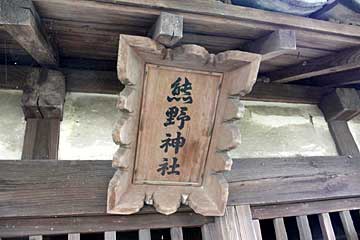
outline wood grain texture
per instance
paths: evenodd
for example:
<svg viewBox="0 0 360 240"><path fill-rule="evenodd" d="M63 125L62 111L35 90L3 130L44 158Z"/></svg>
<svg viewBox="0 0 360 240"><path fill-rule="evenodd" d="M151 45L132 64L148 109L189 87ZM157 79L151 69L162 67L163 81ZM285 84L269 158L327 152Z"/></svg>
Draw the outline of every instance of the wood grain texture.
<svg viewBox="0 0 360 240"><path fill-rule="evenodd" d="M346 121L350 120L360 114L360 97L356 89L344 88L337 88L332 92L324 96L320 102L319 106L323 113L327 121L341 120Z"/></svg>
<svg viewBox="0 0 360 240"><path fill-rule="evenodd" d="M301 64L290 67L285 70L280 70L272 72L268 74L272 82L276 82L281 83L291 82L303 79L331 73L354 69L359 67L359 60L360 48L350 48L337 53L332 54L327 56L309 60L310 61L305 61Z"/></svg>
<svg viewBox="0 0 360 240"><path fill-rule="evenodd" d="M26 119L27 118L53 118L62 119L65 97L65 79L64 75L60 72L55 70L51 70L44 68L33 68L27 77L26 82L23 88L23 95L21 100L21 104Z"/></svg>
<svg viewBox="0 0 360 240"><path fill-rule="evenodd" d="M78 233L74 233L72 234L68 234L68 240L80 240L80 234Z"/></svg>
<svg viewBox="0 0 360 240"><path fill-rule="evenodd" d="M312 239L312 235L310 227L307 216L297 216L296 219L297 225L299 232L300 240L307 240Z"/></svg>
<svg viewBox="0 0 360 240"><path fill-rule="evenodd" d="M343 228L344 228L346 239L351 240L357 240L359 239L358 236L356 229L355 229L353 221L349 211L347 210L348 211L343 211L339 213Z"/></svg>
<svg viewBox="0 0 360 240"><path fill-rule="evenodd" d="M334 231L332 225L329 213L322 213L318 215L319 220L322 233L322 236L324 240L334 240L336 239Z"/></svg>
<svg viewBox="0 0 360 240"><path fill-rule="evenodd" d="M274 228L275 230L276 240L286 240L288 239L286 230L284 220L283 218L277 218L273 219Z"/></svg>
<svg viewBox="0 0 360 240"><path fill-rule="evenodd" d="M260 221L258 220L253 220L253 223L256 236L256 240L262 240L262 235L260 225Z"/></svg>
<svg viewBox="0 0 360 240"><path fill-rule="evenodd" d="M220 229L218 225L214 223L208 223L201 226L202 238L204 240L216 240L220 239Z"/></svg>
<svg viewBox="0 0 360 240"><path fill-rule="evenodd" d="M359 156L360 154L359 149L350 130L347 122L345 121L329 121L328 124L330 132L335 142L338 153L341 155Z"/></svg>
<svg viewBox="0 0 360 240"><path fill-rule="evenodd" d="M256 239L256 235L254 227L252 220L252 215L251 210L249 205L240 205L235 207L237 215L237 219L239 226L240 239Z"/></svg>
<svg viewBox="0 0 360 240"><path fill-rule="evenodd" d="M189 227L197 227L212 222L213 218L208 218L192 213L179 213L169 216L164 216L159 214L150 213L141 215L125 216L96 215L84 217L75 217L45 218L34 218L0 219L0 237L11 237L33 235L41 234L48 235L66 234L70 232L73 233L79 232L84 233L90 233L105 232L105 236L114 237L116 231L133 231L146 228L150 226L153 228L168 228L180 226ZM79 234L69 234L72 238L70 239L78 240L80 236ZM7 228L6 226L11 226L11 228Z"/></svg>
<svg viewBox="0 0 360 240"><path fill-rule="evenodd" d="M183 232L182 227L173 227L175 228L171 228L170 231L171 240L181 240L185 239L183 237Z"/></svg>
<svg viewBox="0 0 360 240"><path fill-rule="evenodd" d="M21 0L15 0L13 1L2 1L1 6L3 14L1 15L0 22L6 32L8 32L40 65L49 66L56 66L58 63L58 59L57 52L45 32L35 8L30 0L25 1Z"/></svg>
<svg viewBox="0 0 360 240"><path fill-rule="evenodd" d="M307 215L311 215L324 213L337 212L347 210L353 210L360 209L360 198L355 197L353 198L338 199L317 201L292 203L275 204L263 206L262 205L256 206L251 207L253 218L258 219L268 219L288 217L294 216Z"/></svg>
<svg viewBox="0 0 360 240"><path fill-rule="evenodd" d="M113 140L120 146L118 151L114 154L113 166L119 168L109 184L108 195L108 213L117 214L131 214L139 211L143 207L144 202L155 207L158 212L168 215L174 213L181 204L189 205L195 212L208 216L220 216L224 213L228 196L228 185L222 174L218 173L229 169L231 162L226 158L218 158L218 152L226 152L236 147L239 142L239 132L235 124L239 114L224 117L224 113L229 101L239 101L236 97L250 92L255 81L260 62L260 55L237 51L227 51L215 55L208 52L205 48L195 45L182 45L173 49L167 48L151 39L143 37L124 35L120 35L119 46L118 75L121 82L125 85L125 89L121 92L117 106L123 115L119 120L113 132ZM185 127L190 145L185 146L182 157L195 159L184 166L190 169L184 172L190 177L184 178L174 176L163 178L145 171L151 168L153 172L159 165L154 164L162 157L158 151L153 152L160 147L155 143L161 141L161 122L157 121L158 116L163 114L160 106L165 107L164 103L165 95L164 85L156 82L159 78L168 85L179 76L194 80L192 94L195 106L199 109L206 105L212 107L202 112L193 108L188 109L190 115L198 120L191 128L202 133L192 139L189 126ZM158 102L153 95L162 95L162 100ZM200 93L206 94L206 98L200 98ZM191 149L195 156L188 155ZM217 163L219 159L225 161L221 164ZM144 142L153 144L148 147ZM161 183L161 189L155 183ZM154 110L151 106L158 106ZM147 161L150 156L152 161ZM169 139L173 138L170 133ZM164 65L168 68L160 67Z"/></svg>
<svg viewBox="0 0 360 240"><path fill-rule="evenodd" d="M150 229L140 229L139 232L139 240L151 240L151 236Z"/></svg>
<svg viewBox="0 0 360 240"><path fill-rule="evenodd" d="M281 29L273 32L269 34L254 41L250 41L250 42L245 44L241 49L245 51L257 53L262 55L262 62L276 57L285 54L293 52L296 50L296 35L294 30L287 30Z"/></svg>
<svg viewBox="0 0 360 240"><path fill-rule="evenodd" d="M183 18L181 15L177 15L165 12L161 12L156 22L152 28L150 35L152 35L152 38L156 41L168 47L170 47L174 45L182 39L183 35Z"/></svg>
<svg viewBox="0 0 360 240"><path fill-rule="evenodd" d="M23 149L22 156L22 160L45 159L50 159L54 160L58 159L59 134L60 134L60 119L37 119L29 118L26 123L26 127L24 139Z"/></svg>

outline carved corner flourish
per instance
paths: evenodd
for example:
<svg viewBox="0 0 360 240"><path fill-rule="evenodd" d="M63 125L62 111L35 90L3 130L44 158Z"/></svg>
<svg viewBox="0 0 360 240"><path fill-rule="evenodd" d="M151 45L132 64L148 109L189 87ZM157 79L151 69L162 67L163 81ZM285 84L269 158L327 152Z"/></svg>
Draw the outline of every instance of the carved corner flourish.
<svg viewBox="0 0 360 240"><path fill-rule="evenodd" d="M113 131L113 140L119 147L113 158L113 167L118 169L109 184L108 193L107 212L113 214L132 214L138 212L145 204L153 205L158 212L168 215L177 211L181 204L188 205L197 213L207 216L220 216L224 214L228 196L228 184L222 173L231 169L232 160L228 153L232 149L236 148L240 142L240 132L235 123L243 116L244 107L241 103L239 97L249 92L255 83L260 62L260 55L238 51L228 51L214 55L209 53L205 48L195 45L183 45L174 49L167 48L149 38L129 35L120 35L118 61L118 78L125 86L124 90L120 93L117 106L121 116ZM198 186L134 184L133 179L135 164L138 132L141 124L140 120L144 79L146 75L146 64L151 64L200 71L216 72L222 74L222 82L217 102L216 115L213 125L206 164L204 168L202 184Z"/></svg>

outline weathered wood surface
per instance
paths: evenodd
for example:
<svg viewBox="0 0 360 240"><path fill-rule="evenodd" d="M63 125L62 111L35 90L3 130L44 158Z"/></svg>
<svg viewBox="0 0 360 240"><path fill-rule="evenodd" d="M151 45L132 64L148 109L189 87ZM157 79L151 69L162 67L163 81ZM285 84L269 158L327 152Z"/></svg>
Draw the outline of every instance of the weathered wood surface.
<svg viewBox="0 0 360 240"><path fill-rule="evenodd" d="M337 150L339 154L344 156L346 155L355 156L359 156L360 154L359 148L357 145L346 121L329 121L328 124L331 135L332 135L336 145Z"/></svg>
<svg viewBox="0 0 360 240"><path fill-rule="evenodd" d="M256 240L262 240L262 236L260 224L260 221L255 219L254 221L253 219L253 223L256 236Z"/></svg>
<svg viewBox="0 0 360 240"><path fill-rule="evenodd" d="M40 119L28 118L26 124L26 128L25 132L23 148L22 157L23 160L42 159L58 159L58 152L60 129L60 119Z"/></svg>
<svg viewBox="0 0 360 240"><path fill-rule="evenodd" d="M339 213L342 224L343 227L345 232L346 238L348 240L357 240L359 239L358 236L356 229L355 229L353 221L349 210L347 210Z"/></svg>
<svg viewBox="0 0 360 240"><path fill-rule="evenodd" d="M80 234L78 233L71 233L73 234L68 234L68 240L80 240Z"/></svg>
<svg viewBox="0 0 360 240"><path fill-rule="evenodd" d="M10 34L38 63L45 66L57 66L58 62L58 58L56 49L50 41L41 23L39 16L30 0L12 0L10 1L1 1L0 4L1 9L0 22L4 30Z"/></svg>
<svg viewBox="0 0 360 240"><path fill-rule="evenodd" d="M326 200L310 202L287 203L279 204L275 204L263 206L264 205L253 206L251 207L253 218L256 219L265 219L282 218L294 216L307 215L311 215L323 213L338 212L348 210L353 210L360 209L360 200L359 196L354 198L336 199L330 200Z"/></svg>
<svg viewBox="0 0 360 240"><path fill-rule="evenodd" d="M35 217L104 214L106 209L107 186L115 170L111 168L111 161L0 161L0 217ZM356 157L351 158L343 157L310 157L306 158L252 159L234 160L233 169L226 176L230 186L230 192L228 205L251 204L253 205L298 202L343 198L360 197L360 189L359 184L360 178L360 159ZM343 204L350 207L352 203Z"/></svg>
<svg viewBox="0 0 360 240"><path fill-rule="evenodd" d="M283 218L277 218L273 219L274 228L275 230L276 240L286 240L288 239L286 230L284 220Z"/></svg>
<svg viewBox="0 0 360 240"><path fill-rule="evenodd" d="M183 232L182 227L174 227L170 229L170 232L171 240L181 240L185 239L183 237Z"/></svg>
<svg viewBox="0 0 360 240"><path fill-rule="evenodd" d="M354 69L360 66L359 56L360 56L360 48L350 48L327 56L313 59L305 61L301 64L291 66L285 69L280 70L272 72L268 74L272 82L283 83L295 81L303 79L331 73Z"/></svg>
<svg viewBox="0 0 360 240"><path fill-rule="evenodd" d="M104 233L104 240L116 240L116 231L111 231L109 232L110 231Z"/></svg>
<svg viewBox="0 0 360 240"><path fill-rule="evenodd" d="M323 213L318 215L319 220L322 233L323 239L326 240L336 240L335 234L333 229L329 213Z"/></svg>
<svg viewBox="0 0 360 240"><path fill-rule="evenodd" d="M164 216L160 214L147 214L127 216L115 216L107 215L99 216L77 217L45 218L40 218L30 219L26 218L12 219L0 219L0 237L10 237L43 234L46 235L63 234L67 233L86 232L90 233L114 231L128 231L141 229L149 227L150 223L152 228L168 228L180 226L187 227L196 227L213 221L213 218L209 218L194 214L195 213L177 213L170 216Z"/></svg>
<svg viewBox="0 0 360 240"><path fill-rule="evenodd" d="M139 232L139 240L151 240L151 234L150 229L140 229Z"/></svg>
<svg viewBox="0 0 360 240"><path fill-rule="evenodd" d="M202 238L204 240L216 240L220 239L221 231L217 224L213 223L208 223L201 226Z"/></svg>
<svg viewBox="0 0 360 240"><path fill-rule="evenodd" d="M25 118L45 118L62 119L65 97L65 77L61 72L44 68L33 68L29 74L26 78L26 82L23 88L23 94L21 102Z"/></svg>
<svg viewBox="0 0 360 240"><path fill-rule="evenodd" d="M183 18L182 16L164 12L161 12L156 22L152 28L150 35L152 35L152 38L156 41L168 47L170 47L174 45L182 39L183 35Z"/></svg>
<svg viewBox="0 0 360 240"><path fill-rule="evenodd" d="M296 219L297 224L299 232L300 238L300 240L307 240L312 239L312 235L309 223L308 218L307 216L297 216Z"/></svg>
<svg viewBox="0 0 360 240"><path fill-rule="evenodd" d="M360 96L356 89L348 88L336 88L334 91L324 96L320 102L319 106L323 113L327 121L341 120L346 121L350 120L360 114Z"/></svg>
<svg viewBox="0 0 360 240"><path fill-rule="evenodd" d="M244 51L252 52L257 53L262 55L262 61L265 61L287 53L295 52L296 48L296 34L294 30L287 30L281 29L273 32L269 34L254 41L250 41L240 48Z"/></svg>
<svg viewBox="0 0 360 240"><path fill-rule="evenodd" d="M360 69L356 68L348 71L344 71L336 73L323 75L311 78L306 80L306 83L311 84L318 86L335 87L341 87L347 85L355 84L359 84L360 82L360 76L359 78L360 73Z"/></svg>

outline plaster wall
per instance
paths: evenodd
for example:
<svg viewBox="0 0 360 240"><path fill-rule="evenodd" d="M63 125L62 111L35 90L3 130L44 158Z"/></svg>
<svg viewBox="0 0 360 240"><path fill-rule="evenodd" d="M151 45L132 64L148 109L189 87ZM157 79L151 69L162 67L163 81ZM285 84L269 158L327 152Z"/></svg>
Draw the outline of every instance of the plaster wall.
<svg viewBox="0 0 360 240"><path fill-rule="evenodd" d="M21 159L22 149L26 124L20 103L21 101L22 91L12 90L0 90L0 159Z"/></svg>

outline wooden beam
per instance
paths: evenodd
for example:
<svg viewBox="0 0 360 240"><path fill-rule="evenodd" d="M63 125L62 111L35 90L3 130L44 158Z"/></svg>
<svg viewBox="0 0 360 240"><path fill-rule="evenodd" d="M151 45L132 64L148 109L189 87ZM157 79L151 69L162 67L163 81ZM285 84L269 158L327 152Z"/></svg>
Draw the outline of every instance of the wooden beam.
<svg viewBox="0 0 360 240"><path fill-rule="evenodd" d="M357 90L348 88L338 88L323 97L319 105L319 106L323 113L327 121L341 120L346 121L350 120L360 114L360 97Z"/></svg>
<svg viewBox="0 0 360 240"><path fill-rule="evenodd" d="M240 98L243 100L268 101L273 102L303 103L310 104L318 104L321 100L324 95L332 91L332 89L306 86L285 84L278 84L256 83L250 93Z"/></svg>
<svg viewBox="0 0 360 240"><path fill-rule="evenodd" d="M278 56L294 52L296 49L296 38L295 31L291 30L279 29L269 34L254 41L250 41L242 46L241 50L249 52L257 53L262 55L262 61L269 60Z"/></svg>
<svg viewBox="0 0 360 240"><path fill-rule="evenodd" d="M0 237L12 237L43 234L41 235L51 235L73 233L79 232L83 233L112 232L112 233L106 235L114 235L113 232L118 231L130 231L151 227L156 229L159 228L169 228L178 226L191 227L197 227L212 222L214 218L208 217L204 217L190 212L188 213L177 213L169 216L165 216L160 214L148 214L124 216L118 215L105 215L99 216L77 217L45 218L27 218L7 219L9 218L0 219ZM70 239L77 239L78 234L71 234ZM11 228L6 227L11 225Z"/></svg>
<svg viewBox="0 0 360 240"><path fill-rule="evenodd" d="M152 28L150 35L152 35L152 38L158 42L168 47L172 47L173 46L182 39L183 35L183 17L180 15L173 14L165 12L161 12L156 22Z"/></svg>
<svg viewBox="0 0 360 240"><path fill-rule="evenodd" d="M337 150L339 154L339 155L348 156L346 155L353 156L359 156L360 154L359 148L358 148L357 144L354 139L346 121L329 121L328 124L330 132L335 142Z"/></svg>
<svg viewBox="0 0 360 240"><path fill-rule="evenodd" d="M1 6L0 23L3 29L11 35L40 65L53 67L58 65L58 59L57 52L45 32L35 8L30 0L13 0L9 1L0 1Z"/></svg>
<svg viewBox="0 0 360 240"><path fill-rule="evenodd" d="M360 48L350 48L337 53L332 54L327 56L309 60L310 61L305 61L301 64L288 67L287 68L268 73L267 75L271 80L273 82L282 83L291 82L299 80L313 77L326 74L331 73L354 69L360 67L359 54L360 56Z"/></svg>
<svg viewBox="0 0 360 240"><path fill-rule="evenodd" d="M106 213L106 206L107 186L114 172L110 161L2 161L0 163L0 217L36 217L102 215ZM228 205L241 205L245 204L264 205L297 202L301 201L306 202L332 199L356 197L360 197L360 158L337 156L332 157L281 158L245 159L234 160L232 171L225 176L229 184L229 200ZM145 212L151 209L146 207Z"/></svg>
<svg viewBox="0 0 360 240"><path fill-rule="evenodd" d="M360 83L360 68L356 68L351 70L328 74L314 77L306 80L306 82L312 85L320 86L333 87L342 87L347 85L358 84Z"/></svg>
<svg viewBox="0 0 360 240"><path fill-rule="evenodd" d="M256 83L253 88L252 92L240 99L247 100L261 101L282 102L296 103L319 104L322 97L332 91L332 89L299 85L281 84ZM114 94L118 94L123 88L123 86L117 78L117 75L115 71L108 71L90 70L66 68L60 68L60 71L64 74L66 81L66 92L73 92L99 93ZM31 67L19 66L8 66L0 65L0 88L11 89L22 89L26 80L26 76L32 69Z"/></svg>
<svg viewBox="0 0 360 240"><path fill-rule="evenodd" d="M294 216L307 215L312 215L324 213L336 212L348 210L355 210L360 209L360 200L359 196L354 198L350 198L338 199L327 200L308 202L286 203L280 204L265 205L252 206L251 211L252 209L253 218L258 219L265 219L282 218Z"/></svg>
<svg viewBox="0 0 360 240"><path fill-rule="evenodd" d="M335 234L333 229L329 213L323 213L318 215L321 229L323 238L325 240L336 240Z"/></svg>

